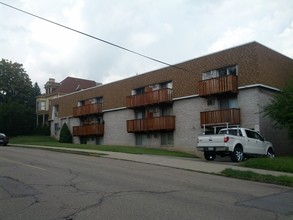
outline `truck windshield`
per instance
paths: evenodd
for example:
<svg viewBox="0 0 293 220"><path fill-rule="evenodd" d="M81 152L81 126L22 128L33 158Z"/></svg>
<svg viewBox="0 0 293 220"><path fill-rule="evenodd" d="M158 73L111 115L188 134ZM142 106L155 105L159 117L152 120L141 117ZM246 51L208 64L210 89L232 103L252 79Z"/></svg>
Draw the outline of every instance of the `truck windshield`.
<svg viewBox="0 0 293 220"><path fill-rule="evenodd" d="M239 136L243 136L241 130L240 129L236 130L238 129L228 129L228 134L237 136L239 134ZM227 129L222 129L224 130L220 130L219 134L227 134ZM238 131L238 134L237 133Z"/></svg>

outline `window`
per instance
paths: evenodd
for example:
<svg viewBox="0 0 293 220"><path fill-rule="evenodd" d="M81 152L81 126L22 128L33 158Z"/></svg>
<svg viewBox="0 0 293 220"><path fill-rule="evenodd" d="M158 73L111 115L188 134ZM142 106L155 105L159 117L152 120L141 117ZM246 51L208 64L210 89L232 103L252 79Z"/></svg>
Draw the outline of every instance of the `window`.
<svg viewBox="0 0 293 220"><path fill-rule="evenodd" d="M163 108L162 106L161 113L162 111L161 115L164 116L169 116L173 114L173 111L171 107L165 106Z"/></svg>
<svg viewBox="0 0 293 220"><path fill-rule="evenodd" d="M94 99L94 103L103 104L103 97L98 97Z"/></svg>
<svg viewBox="0 0 293 220"><path fill-rule="evenodd" d="M173 132L168 132L170 133L161 133L161 145L164 146L173 146L174 144L174 136Z"/></svg>
<svg viewBox="0 0 293 220"><path fill-rule="evenodd" d="M83 100L84 101L79 101L78 104L78 106L84 106L85 105L85 101Z"/></svg>
<svg viewBox="0 0 293 220"><path fill-rule="evenodd" d="M102 138L100 137L96 137L95 140L95 144L97 145L101 145L102 143Z"/></svg>
<svg viewBox="0 0 293 220"><path fill-rule="evenodd" d="M135 90L135 93L136 95L143 94L145 90L145 88L139 88Z"/></svg>
<svg viewBox="0 0 293 220"><path fill-rule="evenodd" d="M152 87L152 91L159 90L160 88L160 84L155 84L150 87Z"/></svg>
<svg viewBox="0 0 293 220"><path fill-rule="evenodd" d="M221 134L227 134L227 132L228 130L228 134L238 136L239 133L239 136L243 136L241 130L239 129L227 129L229 130L224 129L226 130L222 130L218 133Z"/></svg>
<svg viewBox="0 0 293 220"><path fill-rule="evenodd" d="M46 101L39 101L37 107L38 107L38 111L45 111L46 109Z"/></svg>
<svg viewBox="0 0 293 220"><path fill-rule="evenodd" d="M80 144L87 144L87 138L85 137L80 137Z"/></svg>
<svg viewBox="0 0 293 220"><path fill-rule="evenodd" d="M141 119L145 118L145 111L140 110L136 110L135 113L135 119Z"/></svg>
<svg viewBox="0 0 293 220"><path fill-rule="evenodd" d="M225 97L227 98L223 98L219 100L219 105L220 109L238 108L238 102L237 97Z"/></svg>
<svg viewBox="0 0 293 220"><path fill-rule="evenodd" d="M145 92L145 88L143 87L141 88L134 89L131 91L131 95L139 95L144 93Z"/></svg>
<svg viewBox="0 0 293 220"><path fill-rule="evenodd" d="M211 70L213 71L209 71L202 74L202 79L205 80L214 78L219 77L219 74L217 70Z"/></svg>
<svg viewBox="0 0 293 220"><path fill-rule="evenodd" d="M253 132L255 137L255 139L257 139L261 141L265 141L264 140L261 135L256 132Z"/></svg>
<svg viewBox="0 0 293 220"><path fill-rule="evenodd" d="M227 70L227 75L237 75L237 66L230 66L232 67L228 67Z"/></svg>
<svg viewBox="0 0 293 220"><path fill-rule="evenodd" d="M55 123L54 126L54 132L56 136L59 130L60 130L59 123Z"/></svg>
<svg viewBox="0 0 293 220"><path fill-rule="evenodd" d="M146 135L141 134L137 134L135 135L135 139L136 145L138 145L139 146L144 145L145 139L146 139Z"/></svg>
<svg viewBox="0 0 293 220"><path fill-rule="evenodd" d="M56 117L58 117L59 105L55 105L53 108L53 115Z"/></svg>
<svg viewBox="0 0 293 220"><path fill-rule="evenodd" d="M148 86L135 89L134 88L131 92L131 95L138 95L143 94L147 92L155 91L160 89L164 89L166 88L171 89L173 88L173 84L172 81L168 81L170 82L157 83L157 84L148 85Z"/></svg>
<svg viewBox="0 0 293 220"><path fill-rule="evenodd" d="M136 133L135 138L136 145L142 145L142 136L143 135L137 134Z"/></svg>
<svg viewBox="0 0 293 220"><path fill-rule="evenodd" d="M40 109L42 110L46 110L46 102L45 101L41 101L40 104Z"/></svg>
<svg viewBox="0 0 293 220"><path fill-rule="evenodd" d="M161 83L160 86L161 89L167 88L172 89L173 87L173 83L171 82L164 82L166 83Z"/></svg>
<svg viewBox="0 0 293 220"><path fill-rule="evenodd" d="M254 138L254 136L252 132L248 130L245 130L246 134L248 138Z"/></svg>
<svg viewBox="0 0 293 220"><path fill-rule="evenodd" d="M260 135L256 132L248 130L245 130L245 131L247 135L247 137L260 140L260 141L264 141L264 139L260 136L262 135Z"/></svg>
<svg viewBox="0 0 293 220"><path fill-rule="evenodd" d="M225 68L220 69L218 70L219 72L219 77L227 75L227 69Z"/></svg>
<svg viewBox="0 0 293 220"><path fill-rule="evenodd" d="M211 97L208 97L207 100L207 104L208 106L212 106L215 105L215 98Z"/></svg>
<svg viewBox="0 0 293 220"><path fill-rule="evenodd" d="M214 78L223 76L232 75L237 75L238 73L237 65L235 65L233 66L225 67L209 71L203 73L202 76L202 80L205 80Z"/></svg>

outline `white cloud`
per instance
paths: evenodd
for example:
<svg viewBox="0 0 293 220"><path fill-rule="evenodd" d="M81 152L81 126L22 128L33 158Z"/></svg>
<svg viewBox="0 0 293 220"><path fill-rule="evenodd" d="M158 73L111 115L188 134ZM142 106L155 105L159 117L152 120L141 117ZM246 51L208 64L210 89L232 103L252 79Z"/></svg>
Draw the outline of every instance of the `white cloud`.
<svg viewBox="0 0 293 220"><path fill-rule="evenodd" d="M292 58L293 58L293 40L292 42L293 36L293 21L292 19L291 25L285 28L276 38L277 40L280 44L280 49L288 56Z"/></svg>
<svg viewBox="0 0 293 220"><path fill-rule="evenodd" d="M172 25L168 23L164 23L162 27L164 31L168 34L173 34L174 33L174 29Z"/></svg>
<svg viewBox="0 0 293 220"><path fill-rule="evenodd" d="M244 27L246 28L237 28L234 30L229 30L222 35L216 42L211 45L208 49L209 52L214 52L235 46L241 44L243 44L243 42L249 42L254 40L256 36L252 28L248 27Z"/></svg>
<svg viewBox="0 0 293 220"><path fill-rule="evenodd" d="M128 45L130 45L134 48L145 48L151 45L158 40L157 35L153 33L141 32L137 32L139 33L135 33L132 35L130 37Z"/></svg>
<svg viewBox="0 0 293 220"><path fill-rule="evenodd" d="M78 30L80 30L83 28L84 24L81 14L82 10L84 6L84 1L80 0L81 1L77 1L73 6L69 8L65 8L63 11L63 15L67 18L68 22L68 26Z"/></svg>
<svg viewBox="0 0 293 220"><path fill-rule="evenodd" d="M127 1L113 0L104 1L100 0L56 0L46 1L24 0L10 0L9 4L94 36L148 56L173 64L241 44L255 40L292 58L293 54L293 0L287 0L220 0L212 1L196 0L180 0L164 1L151 0L137 1L131 0ZM0 48L1 56L14 62L23 63L26 70L33 82L38 82L41 89L49 78L55 78L59 82L69 75L93 80L105 83L150 71L164 66L163 65L138 56L104 43L62 28L0 5Z"/></svg>

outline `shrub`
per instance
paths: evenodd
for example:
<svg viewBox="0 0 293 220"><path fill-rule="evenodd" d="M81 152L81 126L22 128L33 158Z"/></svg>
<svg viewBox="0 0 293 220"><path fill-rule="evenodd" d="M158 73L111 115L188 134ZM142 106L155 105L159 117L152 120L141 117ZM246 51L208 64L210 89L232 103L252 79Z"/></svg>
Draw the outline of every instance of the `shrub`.
<svg viewBox="0 0 293 220"><path fill-rule="evenodd" d="M64 123L61 129L60 134L59 142L62 143L72 143L72 136L68 127L66 123Z"/></svg>
<svg viewBox="0 0 293 220"><path fill-rule="evenodd" d="M36 127L33 133L35 134L33 135L40 135L49 136L50 134L50 130L48 126L47 125L41 126L41 125L37 127Z"/></svg>

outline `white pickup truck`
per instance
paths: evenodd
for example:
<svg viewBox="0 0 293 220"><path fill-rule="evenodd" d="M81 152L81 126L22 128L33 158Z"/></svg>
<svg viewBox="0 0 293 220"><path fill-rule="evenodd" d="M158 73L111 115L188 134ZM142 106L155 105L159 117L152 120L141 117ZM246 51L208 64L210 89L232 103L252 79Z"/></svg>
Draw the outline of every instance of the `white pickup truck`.
<svg viewBox="0 0 293 220"><path fill-rule="evenodd" d="M245 128L234 127L236 128L225 128L220 130L218 134L207 134L198 136L197 150L204 152L205 159L211 161L215 159L217 155L225 156L230 155L233 162L239 162L243 160L247 156L253 156L266 155L270 157L274 157L274 150L272 144L264 139L261 135L253 130Z"/></svg>

